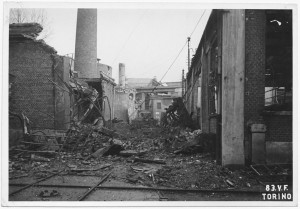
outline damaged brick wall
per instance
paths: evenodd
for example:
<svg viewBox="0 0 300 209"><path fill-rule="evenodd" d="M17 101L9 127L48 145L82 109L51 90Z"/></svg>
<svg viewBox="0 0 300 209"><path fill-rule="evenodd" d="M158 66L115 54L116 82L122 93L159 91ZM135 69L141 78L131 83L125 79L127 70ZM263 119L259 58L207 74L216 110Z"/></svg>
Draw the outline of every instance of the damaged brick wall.
<svg viewBox="0 0 300 209"><path fill-rule="evenodd" d="M54 86L46 78L53 80L53 72L52 68L53 62L51 56L54 52L54 51L45 46L41 43L28 40L26 41L10 41L9 50L9 73L15 76L14 89L13 96L10 108L19 113L23 111L26 116L30 119L33 128L41 128L54 129L54 124L55 109L54 106Z"/></svg>

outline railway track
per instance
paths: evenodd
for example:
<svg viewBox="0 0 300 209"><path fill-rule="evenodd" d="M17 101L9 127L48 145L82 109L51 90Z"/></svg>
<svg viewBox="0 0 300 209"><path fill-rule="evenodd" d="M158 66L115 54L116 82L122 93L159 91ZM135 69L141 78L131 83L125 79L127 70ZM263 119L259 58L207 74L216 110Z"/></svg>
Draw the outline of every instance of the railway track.
<svg viewBox="0 0 300 209"><path fill-rule="evenodd" d="M235 194L243 194L248 195L255 194L259 195L264 191L252 190L246 190L222 189L224 190L216 189L184 189L174 188L158 187L124 186L114 186L110 185L106 186L101 185L110 177L112 171L108 171L96 184L92 185L85 185L63 184L42 184L43 181L48 180L62 173L64 170L59 171L44 178L34 182L30 184L20 183L10 183L9 186L20 187L21 188L9 194L9 198L21 192L34 186L35 187L47 188L51 187L58 188L69 188L86 190L75 200L80 201L84 201L96 190L101 190L134 191L150 191L155 192L159 195L159 200L168 198L163 198L163 192L180 193L205 193L209 194L212 193ZM90 176L99 178L99 176L94 176ZM66 176L74 176L72 175L63 175Z"/></svg>

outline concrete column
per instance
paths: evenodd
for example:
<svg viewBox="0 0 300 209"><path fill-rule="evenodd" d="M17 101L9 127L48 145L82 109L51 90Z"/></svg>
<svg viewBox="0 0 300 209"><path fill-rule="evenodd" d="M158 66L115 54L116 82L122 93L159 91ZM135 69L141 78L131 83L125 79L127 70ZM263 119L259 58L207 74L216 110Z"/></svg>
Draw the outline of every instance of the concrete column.
<svg viewBox="0 0 300 209"><path fill-rule="evenodd" d="M125 88L125 64L121 63L119 63L119 83L120 87Z"/></svg>
<svg viewBox="0 0 300 209"><path fill-rule="evenodd" d="M244 90L245 56L245 10L228 10L230 11L223 14L222 53L222 165L233 165L231 164L242 165L245 163L244 150Z"/></svg>
<svg viewBox="0 0 300 209"><path fill-rule="evenodd" d="M97 68L97 9L78 9L77 18L76 40L75 49L75 60L74 67L78 74L78 78L100 78L100 73Z"/></svg>

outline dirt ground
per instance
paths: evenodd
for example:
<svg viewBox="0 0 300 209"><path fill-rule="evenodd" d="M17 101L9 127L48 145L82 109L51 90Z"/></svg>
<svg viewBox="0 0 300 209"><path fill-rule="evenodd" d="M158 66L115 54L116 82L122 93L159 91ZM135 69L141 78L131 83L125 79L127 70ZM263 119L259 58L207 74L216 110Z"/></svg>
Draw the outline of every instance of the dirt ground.
<svg viewBox="0 0 300 209"><path fill-rule="evenodd" d="M68 146L53 157L47 157L39 159L32 158L31 153L20 153L10 152L9 192L10 194L29 184L33 183L50 175L54 176L8 197L10 201L78 201L88 191L96 185L101 186L91 191L83 200L88 201L220 201L259 201L263 199L261 193L265 191L265 187L258 181L257 176L249 167L243 167L232 169L217 165L212 153L200 152L196 153L178 154L173 153L185 142L178 137L173 137L186 134L186 132L175 131L151 125L138 127L118 122L114 127L118 134L118 140L122 142L123 149L140 153L139 158L151 160L161 163L145 162L138 162L135 155L126 157L119 154L114 154L98 157L91 157L90 154L107 145L112 137L99 134L82 135L81 139ZM104 177L108 177L103 182L99 183ZM59 175L53 175L60 171Z"/></svg>

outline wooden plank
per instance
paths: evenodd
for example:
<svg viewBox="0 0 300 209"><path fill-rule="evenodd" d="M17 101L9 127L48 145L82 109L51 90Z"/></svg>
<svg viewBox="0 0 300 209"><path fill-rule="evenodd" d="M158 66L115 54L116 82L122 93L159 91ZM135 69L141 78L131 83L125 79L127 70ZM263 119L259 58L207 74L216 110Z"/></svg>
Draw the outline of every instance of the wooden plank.
<svg viewBox="0 0 300 209"><path fill-rule="evenodd" d="M237 164L244 164L244 89L245 65L245 10L228 10L230 11L223 14L222 55L222 130L222 165Z"/></svg>

